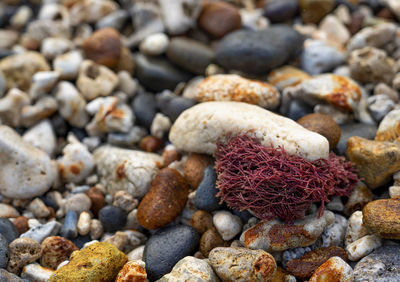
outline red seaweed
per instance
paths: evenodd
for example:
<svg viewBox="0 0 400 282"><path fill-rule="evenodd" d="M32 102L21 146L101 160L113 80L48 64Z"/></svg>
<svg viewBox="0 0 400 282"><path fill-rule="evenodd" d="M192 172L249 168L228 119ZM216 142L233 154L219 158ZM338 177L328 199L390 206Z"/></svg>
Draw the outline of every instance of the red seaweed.
<svg viewBox="0 0 400 282"><path fill-rule="evenodd" d="M216 170L218 175L217 186L219 190L218 196L231 208L239 210L245 210L250 209L253 214L262 219L271 219L278 217L287 222L302 218L314 202L320 202L319 216L323 215L324 204L328 202L330 196L349 196L353 188L359 180L352 162L348 162L331 152L328 159L320 159L313 161L306 160L300 156L288 154L282 146L274 148L273 146L268 147L263 145L256 139L246 135L227 138L227 142L217 144L217 148L215 152L216 162Z"/></svg>

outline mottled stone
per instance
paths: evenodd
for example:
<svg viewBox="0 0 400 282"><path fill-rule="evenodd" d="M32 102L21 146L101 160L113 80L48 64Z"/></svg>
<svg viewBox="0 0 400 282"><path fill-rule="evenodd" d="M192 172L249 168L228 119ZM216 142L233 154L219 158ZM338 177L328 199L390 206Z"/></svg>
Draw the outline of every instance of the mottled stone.
<svg viewBox="0 0 400 282"><path fill-rule="evenodd" d="M18 273L22 267L26 265L35 261L41 257L42 253L42 249L40 244L34 240L30 238L19 238L11 242L9 246L9 253L10 259L7 268L8 271L14 273Z"/></svg>
<svg viewBox="0 0 400 282"><path fill-rule="evenodd" d="M349 259L352 261L357 261L366 256L372 252L377 249L382 245L382 241L381 238L375 235L367 235L347 245L346 250L348 254Z"/></svg>
<svg viewBox="0 0 400 282"><path fill-rule="evenodd" d="M310 75L303 71L294 67L290 66L284 66L279 68L278 68L271 71L268 76L268 82L275 86L277 89L282 90L286 88L286 87L295 86L305 80L309 79Z"/></svg>
<svg viewBox="0 0 400 282"><path fill-rule="evenodd" d="M360 182L353 188L353 190L344 207L344 214L348 215L348 216L352 214L356 211L362 210L362 209L365 205L373 200L373 195L371 191L364 183Z"/></svg>
<svg viewBox="0 0 400 282"><path fill-rule="evenodd" d="M345 239L345 246L347 246L352 243L361 238L369 234L368 230L366 228L363 224L363 215L361 211L356 211L350 216L346 230Z"/></svg>
<svg viewBox="0 0 400 282"><path fill-rule="evenodd" d="M387 114L380 123L377 131L376 134L375 140L380 141L400 141L400 109L395 109Z"/></svg>
<svg viewBox="0 0 400 282"><path fill-rule="evenodd" d="M52 236L46 238L42 243L42 250L41 265L55 270L60 263L64 261L69 259L70 255L76 250L78 250L77 246L69 240L65 238L57 236Z"/></svg>
<svg viewBox="0 0 400 282"><path fill-rule="evenodd" d="M148 281L147 278L147 274L145 268L145 264L143 261L139 260L129 260L123 267L118 274L116 280L114 281L119 282L135 282Z"/></svg>
<svg viewBox="0 0 400 282"><path fill-rule="evenodd" d="M341 258L336 256L329 259L319 267L315 271L311 277L309 281L311 282L324 281L336 281L340 282L353 281L354 277L353 274L353 270L350 265L349 265Z"/></svg>

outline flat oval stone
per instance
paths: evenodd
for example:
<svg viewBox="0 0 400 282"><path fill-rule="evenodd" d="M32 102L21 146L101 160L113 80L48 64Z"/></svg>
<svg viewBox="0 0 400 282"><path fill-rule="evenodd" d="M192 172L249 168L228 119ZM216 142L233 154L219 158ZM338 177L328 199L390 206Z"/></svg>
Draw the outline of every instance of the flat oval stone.
<svg viewBox="0 0 400 282"><path fill-rule="evenodd" d="M237 135L244 134L253 130L255 137L259 139L261 143L266 146L283 146L289 154L297 154L309 160L313 160L321 158L328 158L329 144L326 138L316 133L309 131L290 119L283 117L257 106L245 103L233 102L206 102L197 105L187 110L181 114L171 128L169 136L170 140L178 150L200 153L213 154L216 148L216 143L224 140L228 134Z"/></svg>
<svg viewBox="0 0 400 282"><path fill-rule="evenodd" d="M159 279L164 275L170 272L175 264L181 259L189 255L192 255L197 249L199 241L199 235L196 230L191 227L183 225L177 225L171 227L163 228L156 233L147 241L143 255L143 259L146 264L146 269L148 277L151 281Z"/></svg>
<svg viewBox="0 0 400 282"><path fill-rule="evenodd" d="M103 225L103 226L105 230L110 232L114 232L120 229L126 224L127 220L127 216L125 212L120 208L113 206L106 206L100 210L99 215L99 219Z"/></svg>

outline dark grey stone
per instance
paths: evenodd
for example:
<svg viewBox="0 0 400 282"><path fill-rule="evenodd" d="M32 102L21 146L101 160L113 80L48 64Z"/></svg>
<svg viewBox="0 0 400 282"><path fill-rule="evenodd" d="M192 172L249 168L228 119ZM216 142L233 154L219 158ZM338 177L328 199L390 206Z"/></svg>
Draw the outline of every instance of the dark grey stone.
<svg viewBox="0 0 400 282"><path fill-rule="evenodd" d="M347 148L347 142L350 137L354 136L358 136L367 139L374 139L376 135L377 128L375 125L359 123L355 123L351 124L348 124L340 126L341 130L341 136L335 150L336 153L340 155L345 155Z"/></svg>
<svg viewBox="0 0 400 282"><path fill-rule="evenodd" d="M298 1L296 0L273 0L267 2L264 7L264 15L273 23L277 23L286 21L291 19L295 16L298 11Z"/></svg>
<svg viewBox="0 0 400 282"><path fill-rule="evenodd" d="M0 218L0 234L1 234L6 238L8 243L10 243L16 239L17 237L18 239L19 234L16 228L12 222L9 219L5 218Z"/></svg>
<svg viewBox="0 0 400 282"><path fill-rule="evenodd" d="M164 93L159 94L156 96L157 106L159 107L160 111L166 115L170 118L172 122L174 122L182 112L189 108L193 106L197 103L195 100L175 95L174 93L167 91L162 92Z"/></svg>
<svg viewBox="0 0 400 282"><path fill-rule="evenodd" d="M220 198L216 197L218 190L216 186L217 175L213 167L214 166L208 166L204 171L203 178L196 191L195 201L195 205L197 209L203 210L211 212L217 210L221 208L220 202Z"/></svg>
<svg viewBox="0 0 400 282"><path fill-rule="evenodd" d="M149 93L140 93L135 97L133 102L132 104L135 115L139 123L149 129L155 116L157 112L156 100L154 95Z"/></svg>
<svg viewBox="0 0 400 282"><path fill-rule="evenodd" d="M9 250L8 246L9 244L6 238L1 234L0 235L0 268L6 268L9 258Z"/></svg>
<svg viewBox="0 0 400 282"><path fill-rule="evenodd" d="M99 212L99 219L101 222L105 231L112 232L114 232L121 229L125 226L127 220L127 216L125 212L121 209L119 207L111 206L104 206Z"/></svg>

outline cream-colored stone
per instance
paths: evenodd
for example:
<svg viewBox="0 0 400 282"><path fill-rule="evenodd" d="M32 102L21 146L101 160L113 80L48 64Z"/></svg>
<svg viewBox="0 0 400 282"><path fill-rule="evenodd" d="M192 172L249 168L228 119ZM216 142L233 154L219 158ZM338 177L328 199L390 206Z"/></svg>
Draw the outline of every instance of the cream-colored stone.
<svg viewBox="0 0 400 282"><path fill-rule="evenodd" d="M349 259L352 261L357 261L366 256L376 249L380 247L382 243L380 238L378 236L374 235L367 235L353 242L346 247L346 250L348 254Z"/></svg>
<svg viewBox="0 0 400 282"><path fill-rule="evenodd" d="M369 234L368 230L363 226L363 216L362 211L355 211L350 217L348 221L345 238L345 246L346 246Z"/></svg>
<svg viewBox="0 0 400 282"><path fill-rule="evenodd" d="M37 263L33 263L25 266L22 270L21 274L21 278L25 279L28 281L33 281L37 282L46 281L54 274L54 271L48 268L43 267L39 264Z"/></svg>
<svg viewBox="0 0 400 282"><path fill-rule="evenodd" d="M23 138L24 140L32 145L37 148L45 152L51 157L55 151L57 144L55 133L52 126L51 122L49 120L45 120L32 127L24 133Z"/></svg>
<svg viewBox="0 0 400 282"><path fill-rule="evenodd" d="M6 96L0 100L0 120L2 124L8 125L14 127L21 127L21 112L24 106L29 105L30 100L28 95L24 92L16 88L11 88L8 92Z"/></svg>

